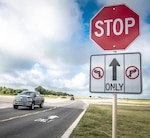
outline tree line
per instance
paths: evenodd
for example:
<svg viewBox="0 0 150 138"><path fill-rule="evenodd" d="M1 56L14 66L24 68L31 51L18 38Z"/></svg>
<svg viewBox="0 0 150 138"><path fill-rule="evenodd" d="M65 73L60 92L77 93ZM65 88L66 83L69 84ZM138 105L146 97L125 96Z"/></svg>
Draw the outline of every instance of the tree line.
<svg viewBox="0 0 150 138"><path fill-rule="evenodd" d="M36 87L34 90L40 92L40 94L44 95L48 95L61 96L74 96L71 94L69 94L65 92L63 92L51 90L46 89L41 86ZM0 87L0 94L9 95L16 95L23 91L27 90L29 89L16 89L4 87Z"/></svg>

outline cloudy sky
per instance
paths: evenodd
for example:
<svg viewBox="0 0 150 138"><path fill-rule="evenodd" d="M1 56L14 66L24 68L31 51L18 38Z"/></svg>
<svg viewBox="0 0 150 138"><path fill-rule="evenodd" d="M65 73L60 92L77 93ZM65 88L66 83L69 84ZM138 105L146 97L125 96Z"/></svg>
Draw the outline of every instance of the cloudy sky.
<svg viewBox="0 0 150 138"><path fill-rule="evenodd" d="M14 88L24 88L33 89L40 85L47 89L71 93L78 96L85 96L94 95L89 92L89 79L90 55L112 53L112 51L105 51L91 41L89 37L90 29L90 20L102 7L117 4L125 4L138 14L140 17L140 35L127 49L119 52L141 52L142 56L143 92L141 95L135 95L139 98L150 98L150 63L149 58L150 46L149 42L150 38L150 0L126 0L122 1L118 0L0 0L0 86L4 86ZM99 96L104 96L104 94L96 94ZM110 94L106 94L108 97ZM123 95L127 97L129 95Z"/></svg>

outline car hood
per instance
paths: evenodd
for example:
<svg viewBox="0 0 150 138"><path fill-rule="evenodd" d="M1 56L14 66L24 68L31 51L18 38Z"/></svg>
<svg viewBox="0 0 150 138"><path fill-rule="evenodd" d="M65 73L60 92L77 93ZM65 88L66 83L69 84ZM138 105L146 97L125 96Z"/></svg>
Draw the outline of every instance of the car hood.
<svg viewBox="0 0 150 138"><path fill-rule="evenodd" d="M33 98L31 96L27 95L18 95L14 98L16 99L25 98Z"/></svg>

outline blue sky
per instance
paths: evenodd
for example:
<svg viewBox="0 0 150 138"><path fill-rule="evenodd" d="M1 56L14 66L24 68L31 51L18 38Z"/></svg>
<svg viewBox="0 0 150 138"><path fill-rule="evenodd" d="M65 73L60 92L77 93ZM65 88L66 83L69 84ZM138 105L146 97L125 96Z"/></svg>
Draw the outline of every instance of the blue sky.
<svg viewBox="0 0 150 138"><path fill-rule="evenodd" d="M143 93L140 95L122 95L125 97L150 98L150 74L149 67L150 69L149 55L150 47L149 43L150 37L150 7L149 9L150 1L148 0L126 0L122 1L118 0L49 0L0 0L0 64L1 62L0 71L0 85L17 89L24 88L32 89L40 85L47 89L71 93L77 96L87 96L94 95L89 92L89 79L90 55L97 54L104 54L111 53L111 51L105 51L91 41L89 37L90 23L90 19L104 6L109 6L115 4L125 4L138 14L140 17L140 36L125 50L118 52L141 52L142 56L143 88ZM100 96L111 96L111 94L105 94L94 94Z"/></svg>

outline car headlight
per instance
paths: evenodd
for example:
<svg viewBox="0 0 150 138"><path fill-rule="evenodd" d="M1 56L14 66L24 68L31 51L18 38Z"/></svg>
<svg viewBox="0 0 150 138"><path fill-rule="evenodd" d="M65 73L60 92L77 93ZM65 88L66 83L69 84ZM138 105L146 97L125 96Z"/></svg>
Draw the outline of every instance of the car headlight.
<svg viewBox="0 0 150 138"><path fill-rule="evenodd" d="M13 100L15 101L19 101L18 102L22 100L22 97L17 97Z"/></svg>

